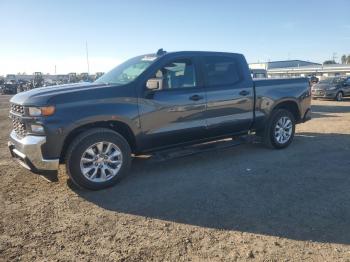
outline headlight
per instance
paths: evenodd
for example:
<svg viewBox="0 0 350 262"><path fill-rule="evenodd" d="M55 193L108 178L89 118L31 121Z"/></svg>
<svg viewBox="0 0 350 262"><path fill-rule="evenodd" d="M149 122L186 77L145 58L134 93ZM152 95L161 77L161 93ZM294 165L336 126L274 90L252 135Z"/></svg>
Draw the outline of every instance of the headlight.
<svg viewBox="0 0 350 262"><path fill-rule="evenodd" d="M55 107L53 106L48 106L46 107L29 107L29 115L32 116L48 116L53 115L55 111Z"/></svg>
<svg viewBox="0 0 350 262"><path fill-rule="evenodd" d="M335 86L331 86L333 87L329 87L328 90L334 90L338 87Z"/></svg>
<svg viewBox="0 0 350 262"><path fill-rule="evenodd" d="M29 107L29 115L32 116L41 116L41 108L35 107Z"/></svg>

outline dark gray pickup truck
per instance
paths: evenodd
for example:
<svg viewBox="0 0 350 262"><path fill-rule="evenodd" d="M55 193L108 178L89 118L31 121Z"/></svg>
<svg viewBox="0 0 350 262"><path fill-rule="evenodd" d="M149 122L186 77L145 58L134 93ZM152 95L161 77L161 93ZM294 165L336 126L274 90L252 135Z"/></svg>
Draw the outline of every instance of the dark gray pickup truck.
<svg viewBox="0 0 350 262"><path fill-rule="evenodd" d="M17 94L11 100L10 116L13 122L13 127L8 144L11 154L23 166L35 172L45 172L56 171L60 163L65 163L67 172L74 183L81 187L95 190L104 188L115 184L128 173L133 155L169 148L255 132L268 146L279 149L287 147L292 141L296 124L310 119L311 90L307 79L282 79L253 81L245 57L240 54L212 52L167 52L160 50L155 54L144 55L133 58L118 66L92 83L84 83L40 88Z"/></svg>

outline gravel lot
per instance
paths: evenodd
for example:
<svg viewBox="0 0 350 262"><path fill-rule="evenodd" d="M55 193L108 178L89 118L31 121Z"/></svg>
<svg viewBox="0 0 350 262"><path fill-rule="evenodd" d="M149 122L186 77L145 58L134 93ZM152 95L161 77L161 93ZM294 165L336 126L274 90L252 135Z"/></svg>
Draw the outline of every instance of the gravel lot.
<svg viewBox="0 0 350 262"><path fill-rule="evenodd" d="M22 169L10 159L6 144L10 128L8 116L8 96L0 96L0 260L49 261L55 260L128 261L153 260L184 261L350 261L350 100L342 102L326 101L313 101L313 120L298 126L295 141L288 149L280 151L266 149L260 145L249 144L217 152L209 152L193 156L157 163L144 159L134 160L131 174L121 183L113 188L97 192L90 192L77 189L68 181L63 166L60 171L59 181L50 183L40 177Z"/></svg>

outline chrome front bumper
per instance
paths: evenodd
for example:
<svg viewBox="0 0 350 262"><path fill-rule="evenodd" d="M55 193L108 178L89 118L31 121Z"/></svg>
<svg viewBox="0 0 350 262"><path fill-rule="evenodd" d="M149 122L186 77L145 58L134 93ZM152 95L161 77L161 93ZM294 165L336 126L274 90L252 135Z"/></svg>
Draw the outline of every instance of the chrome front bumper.
<svg viewBox="0 0 350 262"><path fill-rule="evenodd" d="M19 161L22 166L36 173L39 173L47 171L54 171L58 170L59 163L59 159L44 159L42 153L41 147L46 141L46 136L31 136L29 135L22 138L18 137L13 130L10 135L10 141L8 142L8 146L12 157Z"/></svg>

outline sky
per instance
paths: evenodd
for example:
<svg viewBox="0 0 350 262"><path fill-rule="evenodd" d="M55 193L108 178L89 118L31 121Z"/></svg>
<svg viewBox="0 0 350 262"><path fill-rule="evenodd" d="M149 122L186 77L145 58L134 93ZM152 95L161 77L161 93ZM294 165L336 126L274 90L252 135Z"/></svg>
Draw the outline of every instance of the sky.
<svg viewBox="0 0 350 262"><path fill-rule="evenodd" d="M350 0L317 1L313 0L304 1L300 0L251 0L247 1L221 0L174 0L170 1L146 0L74 0L42 0L0 0L0 23L1 27L0 42L0 75L20 72L30 74L37 71L53 74L63 74L71 72L87 72L86 42L88 46L90 69L90 73L105 72L129 58L137 55L156 52L160 48L169 51L196 50L235 52L244 54L249 62L297 59L319 62L330 59L335 52L338 61L342 54L350 54Z"/></svg>

